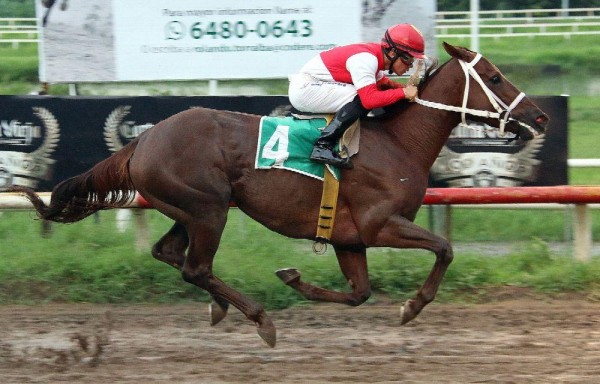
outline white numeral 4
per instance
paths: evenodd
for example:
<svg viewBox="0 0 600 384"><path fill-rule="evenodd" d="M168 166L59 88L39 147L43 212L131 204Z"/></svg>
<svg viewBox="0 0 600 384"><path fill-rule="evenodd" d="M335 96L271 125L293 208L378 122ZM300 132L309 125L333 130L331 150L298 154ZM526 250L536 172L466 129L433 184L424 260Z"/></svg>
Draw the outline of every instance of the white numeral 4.
<svg viewBox="0 0 600 384"><path fill-rule="evenodd" d="M266 159L270 159L275 160L275 165L281 165L284 161L288 159L289 155L288 149L289 137L288 139L289 131L289 126L283 125L278 125L274 133L269 139L265 145L262 152L262 157ZM277 149L275 150L275 146Z"/></svg>

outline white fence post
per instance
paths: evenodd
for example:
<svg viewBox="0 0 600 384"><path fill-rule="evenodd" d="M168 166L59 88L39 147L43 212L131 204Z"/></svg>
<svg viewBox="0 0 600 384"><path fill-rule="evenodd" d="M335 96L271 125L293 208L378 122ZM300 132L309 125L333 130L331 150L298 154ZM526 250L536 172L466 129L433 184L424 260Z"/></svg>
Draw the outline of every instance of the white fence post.
<svg viewBox="0 0 600 384"><path fill-rule="evenodd" d="M591 261L592 235L591 220L588 207L586 204L576 204L575 208L574 233L574 259L584 262Z"/></svg>
<svg viewBox="0 0 600 384"><path fill-rule="evenodd" d="M143 210L145 209L135 208L132 210L134 215L135 221L135 226L136 230L135 232L136 240L135 245L136 251L140 252L146 250L150 247L150 231L148 223L147 216Z"/></svg>

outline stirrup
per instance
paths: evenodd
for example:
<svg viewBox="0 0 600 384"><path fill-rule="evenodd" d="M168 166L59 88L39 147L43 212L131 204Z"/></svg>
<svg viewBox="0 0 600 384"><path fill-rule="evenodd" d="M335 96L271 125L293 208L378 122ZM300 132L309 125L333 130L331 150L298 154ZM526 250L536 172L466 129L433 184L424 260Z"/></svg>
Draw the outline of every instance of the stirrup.
<svg viewBox="0 0 600 384"><path fill-rule="evenodd" d="M321 146L315 146L311 154L310 159L315 162L326 164L345 169L352 169L353 165L349 158L343 158L339 156L339 154L331 149Z"/></svg>

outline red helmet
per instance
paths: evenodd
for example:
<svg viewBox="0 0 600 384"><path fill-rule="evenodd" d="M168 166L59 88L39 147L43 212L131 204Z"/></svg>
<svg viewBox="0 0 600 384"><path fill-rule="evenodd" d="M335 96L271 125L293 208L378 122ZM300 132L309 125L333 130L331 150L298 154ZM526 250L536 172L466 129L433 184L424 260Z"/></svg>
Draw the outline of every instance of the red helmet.
<svg viewBox="0 0 600 384"><path fill-rule="evenodd" d="M425 42L422 33L414 26L410 24L397 24L387 29L381 41L381 46L388 49L390 48L401 51L405 51L415 58L421 59L425 58L424 52Z"/></svg>

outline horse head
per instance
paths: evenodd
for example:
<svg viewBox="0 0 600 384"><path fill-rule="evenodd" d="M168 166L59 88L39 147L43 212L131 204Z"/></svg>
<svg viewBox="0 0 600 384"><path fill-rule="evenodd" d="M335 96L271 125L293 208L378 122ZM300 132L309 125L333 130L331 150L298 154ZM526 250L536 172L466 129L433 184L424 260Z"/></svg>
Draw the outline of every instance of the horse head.
<svg viewBox="0 0 600 384"><path fill-rule="evenodd" d="M444 42L444 48L453 59L446 64L459 65L463 73L462 79L447 85L448 86L458 86L461 81L464 87L462 99L458 101L459 106L447 106L438 108L460 112L463 124L467 115L471 120L483 122L491 126L499 128L502 133L506 131L514 133L523 140L530 140L536 135L544 133L549 119L547 115L509 81L505 77L497 67L488 60L479 54L462 47L457 47Z"/></svg>

